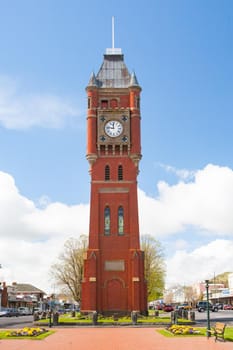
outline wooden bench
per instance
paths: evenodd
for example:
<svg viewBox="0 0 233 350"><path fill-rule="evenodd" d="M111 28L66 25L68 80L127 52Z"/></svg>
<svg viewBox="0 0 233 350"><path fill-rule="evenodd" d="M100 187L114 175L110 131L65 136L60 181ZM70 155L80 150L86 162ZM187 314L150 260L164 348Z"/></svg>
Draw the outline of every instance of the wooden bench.
<svg viewBox="0 0 233 350"><path fill-rule="evenodd" d="M225 341L224 336L226 325L226 324L220 322L216 322L215 326L211 328L211 335L212 333L215 337L215 341L217 341L217 339L223 339L221 340Z"/></svg>

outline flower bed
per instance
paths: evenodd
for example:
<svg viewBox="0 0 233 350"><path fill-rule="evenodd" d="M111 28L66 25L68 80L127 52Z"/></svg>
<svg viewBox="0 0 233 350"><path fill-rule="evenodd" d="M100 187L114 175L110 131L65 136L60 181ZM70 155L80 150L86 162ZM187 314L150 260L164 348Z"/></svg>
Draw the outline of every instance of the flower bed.
<svg viewBox="0 0 233 350"><path fill-rule="evenodd" d="M34 328L28 327L24 327L24 328L17 330L8 331L6 334L6 337L36 337L42 334L44 334L48 332L48 330L47 329L38 327Z"/></svg>
<svg viewBox="0 0 233 350"><path fill-rule="evenodd" d="M168 326L167 330L175 335L190 335L194 334L194 335L202 333L198 329L190 326L183 325L173 325L169 327Z"/></svg>

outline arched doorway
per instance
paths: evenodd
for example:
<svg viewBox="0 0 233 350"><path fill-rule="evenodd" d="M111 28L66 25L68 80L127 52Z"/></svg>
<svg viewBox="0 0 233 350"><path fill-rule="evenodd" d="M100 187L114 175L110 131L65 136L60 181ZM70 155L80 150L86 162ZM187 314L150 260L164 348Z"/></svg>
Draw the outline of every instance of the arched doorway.
<svg viewBox="0 0 233 350"><path fill-rule="evenodd" d="M127 289L125 288L124 281L123 281L119 279L112 279L108 281L107 280L106 291L106 309L110 311L123 311L127 310L127 300L126 295Z"/></svg>

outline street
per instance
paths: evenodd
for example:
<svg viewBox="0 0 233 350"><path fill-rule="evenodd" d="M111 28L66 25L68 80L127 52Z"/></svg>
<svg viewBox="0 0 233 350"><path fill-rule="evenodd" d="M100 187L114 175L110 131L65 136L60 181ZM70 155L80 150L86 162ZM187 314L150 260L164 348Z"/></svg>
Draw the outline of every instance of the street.
<svg viewBox="0 0 233 350"><path fill-rule="evenodd" d="M20 316L18 317L0 317L0 329L6 329L15 328L19 328L27 326L33 326L33 316ZM229 325L233 325L233 310L220 310L217 312L210 312L210 322L212 323L217 322L217 321L226 323ZM206 312L201 312L195 311L195 318L197 325L204 326L207 321L207 316ZM165 313L162 315L167 315L169 318L170 314L171 313Z"/></svg>
<svg viewBox="0 0 233 350"><path fill-rule="evenodd" d="M220 310L217 312L211 312L210 310L210 322L213 323L217 322L217 321L226 323L230 325L233 325L233 310ZM197 324L198 325L202 326L203 324L204 326L207 321L207 315L206 311L204 312L198 312L197 310L193 310L195 311L195 320ZM170 311L169 313L164 313L160 315L166 316L164 315L170 315Z"/></svg>
<svg viewBox="0 0 233 350"><path fill-rule="evenodd" d="M217 321L226 323L230 325L233 325L233 310L220 310L217 312L211 312L210 310L210 322L215 322ZM197 323L205 323L207 320L207 313L205 312L201 312L195 311L195 319Z"/></svg>
<svg viewBox="0 0 233 350"><path fill-rule="evenodd" d="M8 317L0 317L0 328L8 328L6 329L15 328L19 328L27 326L32 326L33 324L33 317L31 314L30 316Z"/></svg>

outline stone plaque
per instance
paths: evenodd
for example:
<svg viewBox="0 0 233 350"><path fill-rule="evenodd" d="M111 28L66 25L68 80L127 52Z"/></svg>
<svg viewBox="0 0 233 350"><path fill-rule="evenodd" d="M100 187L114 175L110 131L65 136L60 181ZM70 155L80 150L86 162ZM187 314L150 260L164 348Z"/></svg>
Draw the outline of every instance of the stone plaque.
<svg viewBox="0 0 233 350"><path fill-rule="evenodd" d="M89 277L89 281L92 282L96 282L96 277Z"/></svg>
<svg viewBox="0 0 233 350"><path fill-rule="evenodd" d="M124 260L113 260L109 261L105 261L105 270L108 271L124 271L125 269L125 264Z"/></svg>
<svg viewBox="0 0 233 350"><path fill-rule="evenodd" d="M133 277L132 280L134 282L139 282L140 281L139 277Z"/></svg>

